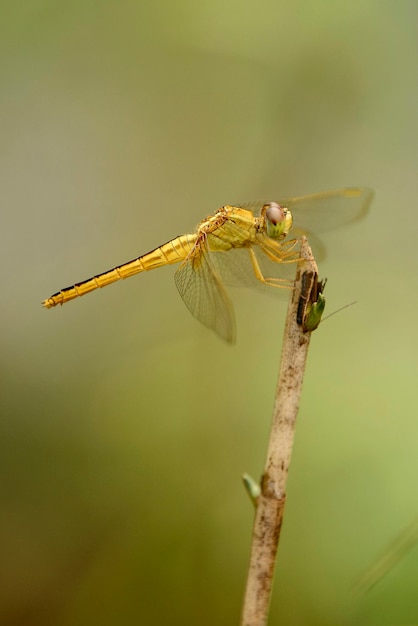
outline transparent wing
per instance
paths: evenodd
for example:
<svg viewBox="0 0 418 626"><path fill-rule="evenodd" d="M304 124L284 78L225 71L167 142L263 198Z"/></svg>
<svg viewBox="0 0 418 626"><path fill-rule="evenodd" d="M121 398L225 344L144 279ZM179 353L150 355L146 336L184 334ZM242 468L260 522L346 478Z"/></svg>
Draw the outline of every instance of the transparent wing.
<svg viewBox="0 0 418 626"><path fill-rule="evenodd" d="M343 189L281 200L280 204L290 209L294 219L294 227L312 233L321 233L344 226L352 222L362 219L367 214L374 193L368 188L346 188Z"/></svg>
<svg viewBox="0 0 418 626"><path fill-rule="evenodd" d="M174 277L177 288L185 304L194 317L206 326L214 331L223 339L230 343L235 343L235 319L232 304L221 282L219 273L211 261L211 256L206 246L202 244L193 251L176 272Z"/></svg>
<svg viewBox="0 0 418 626"><path fill-rule="evenodd" d="M361 219L367 214L373 197L373 192L367 188L345 188L326 192L291 198L278 200L279 204L290 209L293 217L293 226L288 238L298 237L306 235L314 252L317 261L326 256L325 248L321 240L315 234L325 232L347 225ZM251 210L258 215L265 202L252 202L240 206Z"/></svg>
<svg viewBox="0 0 418 626"><path fill-rule="evenodd" d="M284 262L283 256L280 252L283 247L288 247L286 243L282 245L269 239L269 255L266 254L262 246L256 245L252 246L252 254L261 273L267 283L275 282L277 289L272 288L271 284L265 284L257 277L249 248L233 248L227 251L211 252L210 256L212 264L223 282L228 286L257 288L287 298L289 294L289 290L293 288L298 258L298 247L294 249L293 262Z"/></svg>

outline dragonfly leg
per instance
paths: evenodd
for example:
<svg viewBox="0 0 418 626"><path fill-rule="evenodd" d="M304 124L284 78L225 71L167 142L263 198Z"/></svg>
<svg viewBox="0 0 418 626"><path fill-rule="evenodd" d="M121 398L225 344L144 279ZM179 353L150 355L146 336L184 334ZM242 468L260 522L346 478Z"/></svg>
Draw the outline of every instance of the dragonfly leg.
<svg viewBox="0 0 418 626"><path fill-rule="evenodd" d="M268 286L272 286L280 288L293 288L293 282L286 279L274 278L268 278L264 276L260 267L254 250L250 247L248 248L253 269L255 275L258 280L262 283ZM274 260L277 262L277 256Z"/></svg>
<svg viewBox="0 0 418 626"><path fill-rule="evenodd" d="M300 256L298 250L294 250L299 243L300 240L296 239L291 241L280 244L272 240L264 240L261 246L264 253L273 261L277 263L294 263L300 261Z"/></svg>

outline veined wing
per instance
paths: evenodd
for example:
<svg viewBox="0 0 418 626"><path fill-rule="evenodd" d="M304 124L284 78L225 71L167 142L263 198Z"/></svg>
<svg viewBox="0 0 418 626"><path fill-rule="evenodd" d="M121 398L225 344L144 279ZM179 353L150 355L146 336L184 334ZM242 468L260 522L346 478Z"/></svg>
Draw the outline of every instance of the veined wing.
<svg viewBox="0 0 418 626"><path fill-rule="evenodd" d="M211 264L224 284L235 287L248 287L261 289L271 293L276 292L286 298L290 295L288 290L293 288L298 257L298 248L292 248L292 262L283 262L287 259L279 254L267 256L262 246L255 244L251 248L245 247L210 253ZM263 277L270 285L263 284L256 275L254 263L256 263ZM284 249L288 248L288 242L276 242L270 239L272 246ZM271 278L275 283L281 289L271 289Z"/></svg>
<svg viewBox="0 0 418 626"><path fill-rule="evenodd" d="M321 233L341 227L361 219L367 214L373 197L373 191L367 188L346 188L337 190L286 199L278 202L291 210L292 214L294 227L308 232Z"/></svg>
<svg viewBox="0 0 418 626"><path fill-rule="evenodd" d="M211 261L211 255L204 239L191 252L176 272L174 276L176 286L185 304L194 317L206 326L214 331L222 338L230 343L235 343L235 319L232 304L223 286L218 272Z"/></svg>

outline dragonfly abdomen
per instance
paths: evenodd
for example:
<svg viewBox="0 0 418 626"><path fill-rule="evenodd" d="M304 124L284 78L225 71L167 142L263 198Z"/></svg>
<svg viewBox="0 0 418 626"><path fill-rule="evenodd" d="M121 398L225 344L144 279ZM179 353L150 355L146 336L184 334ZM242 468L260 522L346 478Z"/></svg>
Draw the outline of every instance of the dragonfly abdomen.
<svg viewBox="0 0 418 626"><path fill-rule="evenodd" d="M175 264L185 259L194 246L197 238L196 235L183 235L172 240L148 253L105 272L75 284L75 285L65 288L53 295L41 303L47 308L51 308L60 304L61 305L75 298L80 297L95 290L106 286L121 279L127 278L136 274L170 264Z"/></svg>
<svg viewBox="0 0 418 626"><path fill-rule="evenodd" d="M184 260L187 257L194 247L197 240L197 234L181 235L137 259L137 261L141 262L143 269L138 271L146 271L169 264L174 264Z"/></svg>

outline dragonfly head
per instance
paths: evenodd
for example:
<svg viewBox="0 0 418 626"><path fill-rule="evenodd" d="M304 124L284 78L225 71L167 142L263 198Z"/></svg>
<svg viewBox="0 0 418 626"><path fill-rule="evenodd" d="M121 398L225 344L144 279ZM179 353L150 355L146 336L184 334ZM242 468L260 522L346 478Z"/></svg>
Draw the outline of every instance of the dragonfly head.
<svg viewBox="0 0 418 626"><path fill-rule="evenodd" d="M290 211L286 208L274 202L269 203L264 205L262 209L261 214L265 220L267 234L270 238L282 240L287 236L292 225L293 219Z"/></svg>

